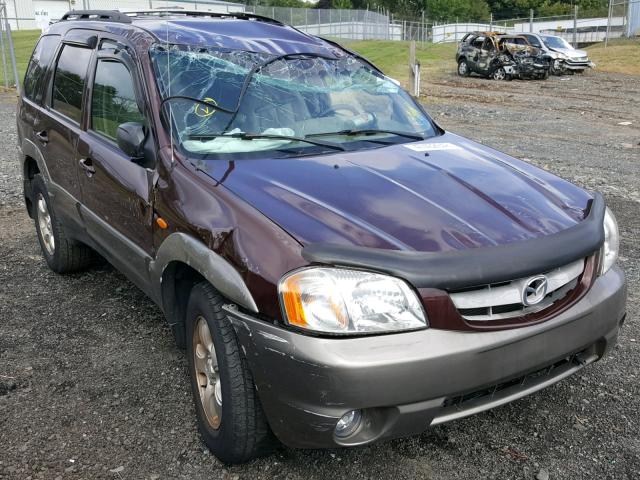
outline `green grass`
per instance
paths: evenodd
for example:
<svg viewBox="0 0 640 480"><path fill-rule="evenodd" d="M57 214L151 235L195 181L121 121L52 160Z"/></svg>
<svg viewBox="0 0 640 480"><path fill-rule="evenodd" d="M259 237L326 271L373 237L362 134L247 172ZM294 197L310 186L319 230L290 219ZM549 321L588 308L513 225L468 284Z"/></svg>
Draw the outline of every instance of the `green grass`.
<svg viewBox="0 0 640 480"><path fill-rule="evenodd" d="M40 34L40 30L22 30L18 31L13 31L12 34L16 56L16 58L19 79L22 84L25 71L35 44ZM5 46L7 62L9 84L14 85L13 72L11 65L10 58L8 54L8 45L5 37ZM3 68L0 63L0 86L4 86Z"/></svg>
<svg viewBox="0 0 640 480"><path fill-rule="evenodd" d="M606 49L603 43L597 44L587 48L590 58L597 64L597 70L615 73L621 73L640 76L640 38L634 39L623 39L611 41Z"/></svg>
<svg viewBox="0 0 640 480"><path fill-rule="evenodd" d="M387 75L400 81L406 87L409 79L409 42L389 41L374 41L363 41L341 42L344 46L364 56L384 71ZM455 71L455 53L458 45L454 43L435 44L427 43L423 46L417 42L416 55L421 65L423 82L445 71Z"/></svg>

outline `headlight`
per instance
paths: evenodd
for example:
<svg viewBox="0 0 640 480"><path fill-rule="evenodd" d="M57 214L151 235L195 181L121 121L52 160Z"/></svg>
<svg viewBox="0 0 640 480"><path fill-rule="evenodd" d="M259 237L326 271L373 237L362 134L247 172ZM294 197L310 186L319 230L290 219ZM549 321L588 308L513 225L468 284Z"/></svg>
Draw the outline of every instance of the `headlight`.
<svg viewBox="0 0 640 480"><path fill-rule="evenodd" d="M614 215L607 206L605 213L604 220L604 231L605 237L604 244L601 251L601 275L607 272L615 263L618 257L619 249L619 234L618 225Z"/></svg>
<svg viewBox="0 0 640 480"><path fill-rule="evenodd" d="M416 295L406 282L397 278L381 274L337 268L311 267L286 275L279 283L278 290L285 320L291 325L318 332L338 334L352 334L399 331L423 328L427 326L426 316Z"/></svg>

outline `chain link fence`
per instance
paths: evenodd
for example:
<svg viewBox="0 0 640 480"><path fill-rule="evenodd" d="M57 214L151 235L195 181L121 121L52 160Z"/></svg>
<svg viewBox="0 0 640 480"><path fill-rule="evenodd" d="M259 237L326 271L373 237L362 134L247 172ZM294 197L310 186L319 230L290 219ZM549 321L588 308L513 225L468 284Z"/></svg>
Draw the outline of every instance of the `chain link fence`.
<svg viewBox="0 0 640 480"><path fill-rule="evenodd" d="M246 6L244 11L269 17L295 27L308 34L351 40L393 40L402 35L401 27L392 25L389 16L382 13L366 10L332 9L317 9L257 6Z"/></svg>
<svg viewBox="0 0 640 480"><path fill-rule="evenodd" d="M0 58L1 62L0 71L0 88L6 89L19 87L19 77L16 62L15 51L11 31L10 23L8 19L8 11L4 2L0 2Z"/></svg>
<svg viewBox="0 0 640 480"><path fill-rule="evenodd" d="M431 22L423 15L403 20L394 17L387 12L366 10L294 8L246 5L218 0L4 0L6 14L12 29L31 29L44 27L48 22L57 20L69 9L117 9L123 11L153 10L165 8L229 13L242 11L266 16L291 25L309 34L345 40L392 40L442 43L459 41L468 33L474 31L498 30L507 33L529 32L557 34L574 43L598 42L622 36L632 36L640 34L640 0L610 0L609 17L595 18L581 18L578 8L572 15L549 17L533 17L533 10L528 17L505 19L490 18L472 22Z"/></svg>

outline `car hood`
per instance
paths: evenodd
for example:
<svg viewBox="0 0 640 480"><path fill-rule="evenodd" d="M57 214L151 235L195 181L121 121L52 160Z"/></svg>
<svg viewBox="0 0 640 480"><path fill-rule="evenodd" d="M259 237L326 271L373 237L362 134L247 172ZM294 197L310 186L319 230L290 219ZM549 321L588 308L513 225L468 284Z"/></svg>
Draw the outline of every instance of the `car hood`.
<svg viewBox="0 0 640 480"><path fill-rule="evenodd" d="M572 226L584 219L591 196L583 190L540 169L453 134L448 133L432 139L369 150L300 158L223 161L206 161L200 167L218 182L238 195L288 232L302 244L325 243L428 252L457 250L510 243L554 234Z"/></svg>
<svg viewBox="0 0 640 480"><path fill-rule="evenodd" d="M573 49L561 48L552 48L551 50L565 55L571 58L577 58L588 57L588 53L586 51Z"/></svg>

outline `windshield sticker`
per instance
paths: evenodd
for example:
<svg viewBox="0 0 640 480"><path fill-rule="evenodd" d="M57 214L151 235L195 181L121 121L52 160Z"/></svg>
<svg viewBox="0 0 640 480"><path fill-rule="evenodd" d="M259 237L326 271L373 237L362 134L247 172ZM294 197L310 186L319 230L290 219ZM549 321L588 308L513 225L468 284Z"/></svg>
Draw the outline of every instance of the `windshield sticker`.
<svg viewBox="0 0 640 480"><path fill-rule="evenodd" d="M403 145L406 147L417 152L437 151L448 150L457 150L462 148L457 145L449 143L411 143Z"/></svg>
<svg viewBox="0 0 640 480"><path fill-rule="evenodd" d="M204 118L208 117L214 114L217 109L212 107L211 108L206 105L202 103L196 103L194 107L194 112L196 116ZM202 101L210 104L214 106L218 105L214 99L207 97Z"/></svg>

